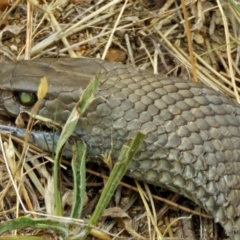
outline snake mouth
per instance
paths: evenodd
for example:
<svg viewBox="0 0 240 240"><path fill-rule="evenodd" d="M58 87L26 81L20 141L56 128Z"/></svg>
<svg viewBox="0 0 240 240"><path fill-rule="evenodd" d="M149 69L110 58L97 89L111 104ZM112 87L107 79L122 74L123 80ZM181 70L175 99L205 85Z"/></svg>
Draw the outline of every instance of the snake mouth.
<svg viewBox="0 0 240 240"><path fill-rule="evenodd" d="M31 119L34 127L30 130L27 129L27 124L26 124L29 120L30 115L25 112L20 113L17 118L2 115L0 110L0 134L13 136L18 139L25 140L25 135L29 135L28 139L28 143L33 145L44 151L49 152L55 152L57 144L59 140L60 136L60 126L55 123L49 121L49 122L40 121L39 119ZM63 155L67 157L72 157L71 145L72 139L70 138L68 142L67 141L63 150ZM19 126L19 121L21 122L20 125L23 124L22 126Z"/></svg>

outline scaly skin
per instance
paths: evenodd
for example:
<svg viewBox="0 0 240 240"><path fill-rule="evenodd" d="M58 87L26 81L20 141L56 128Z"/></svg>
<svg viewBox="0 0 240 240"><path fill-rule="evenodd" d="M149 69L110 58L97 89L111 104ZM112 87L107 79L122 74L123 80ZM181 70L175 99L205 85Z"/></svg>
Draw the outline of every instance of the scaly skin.
<svg viewBox="0 0 240 240"><path fill-rule="evenodd" d="M218 222L222 225L228 234L235 240L240 239L240 109L240 105L224 95L202 84L188 82L182 79L161 76L139 71L135 68L116 63L111 63L99 60L87 59L39 59L32 61L25 61L4 65L0 71L0 115L16 117L21 109L29 110L32 106L24 107L18 102L17 92L36 92L40 77L46 76L50 83L50 89L39 110L40 115L57 120L60 124L64 124L72 108L79 97L82 91L96 74L101 73L100 85L96 94L97 98L80 121L75 133L88 144L88 159L96 158L112 150L112 159L116 160L123 143L138 130L143 130L148 134L144 143L128 171L128 176L168 189L181 194L195 202L203 208Z"/></svg>

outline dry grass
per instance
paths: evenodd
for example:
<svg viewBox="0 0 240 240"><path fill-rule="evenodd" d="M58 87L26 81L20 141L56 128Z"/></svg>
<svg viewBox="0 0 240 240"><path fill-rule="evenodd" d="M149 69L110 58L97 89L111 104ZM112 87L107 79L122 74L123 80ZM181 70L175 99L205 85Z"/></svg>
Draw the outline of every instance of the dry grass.
<svg viewBox="0 0 240 240"><path fill-rule="evenodd" d="M72 0L48 1L44 4L40 1L29 0L29 4L16 0L13 5L6 8L9 4L3 0L0 4L2 12L0 19L1 31L0 37L1 41L1 61L16 60L45 57L78 57L85 56L110 60L116 60L139 67L140 69L166 75L198 80L221 91L240 102L239 97L239 83L240 79L239 62L240 57L238 41L239 34L239 14L233 6L222 1L185 1L185 21L182 7L179 1L144 0L134 1L114 0L110 1ZM19 170L15 180L10 181L6 170L6 162L1 162L1 178L4 188L8 190L8 196L2 191L0 202L8 201L10 205L7 211L2 212L2 222L12 215L13 217L24 214L19 200L10 186L16 181L16 191L21 184L21 197L27 207L24 212L30 212L41 211L49 215L53 214L53 205L54 199L51 198L52 181L47 164L43 164L39 159L50 160L45 156L40 155L33 150L26 155L23 169ZM134 229L144 237L154 239L156 235L154 228L146 226L146 221L151 222L153 218L147 220L145 212L142 216L136 214L137 223ZM135 202L135 206L130 208L134 211L142 208L141 201L137 200L132 190L124 190L122 200L126 197L128 202ZM63 189L66 207L71 201L71 183L66 174L63 178L65 185ZM103 222L98 225L115 235L116 228L112 230L110 226L125 226L122 222L111 223ZM86 212L90 214L96 200L90 188L88 195L92 195L92 201L89 200ZM172 237L178 237L179 225L175 224L168 233ZM10 146L13 153L12 162L7 164L10 169L14 168L15 156L20 154ZM157 220L161 230L166 224L167 220ZM89 181L97 185L95 178L91 176ZM170 213L170 217L176 218L178 214ZM137 237L129 230L131 237ZM187 16L189 27L185 24ZM127 233L123 233L119 236L125 237ZM31 182L27 181L26 173ZM140 229L141 224L146 227ZM8 183L9 188L5 188Z"/></svg>

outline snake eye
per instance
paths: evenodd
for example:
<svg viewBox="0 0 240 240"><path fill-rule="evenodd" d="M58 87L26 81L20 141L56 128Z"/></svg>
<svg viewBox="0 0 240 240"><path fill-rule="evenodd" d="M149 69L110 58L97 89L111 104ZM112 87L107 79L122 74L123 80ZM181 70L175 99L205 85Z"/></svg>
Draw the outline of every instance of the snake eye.
<svg viewBox="0 0 240 240"><path fill-rule="evenodd" d="M20 104L24 106L31 106L35 104L37 100L37 97L35 93L27 92L18 92L17 94L17 98Z"/></svg>

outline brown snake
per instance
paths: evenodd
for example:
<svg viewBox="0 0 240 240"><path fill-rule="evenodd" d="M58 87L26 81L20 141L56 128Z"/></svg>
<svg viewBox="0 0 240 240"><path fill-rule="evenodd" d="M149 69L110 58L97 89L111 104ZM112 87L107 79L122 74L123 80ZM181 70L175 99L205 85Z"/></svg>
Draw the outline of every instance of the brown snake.
<svg viewBox="0 0 240 240"><path fill-rule="evenodd" d="M167 77L163 77L140 71L135 68L120 64L90 59L39 59L31 61L23 61L2 66L0 72L0 115L16 117L22 108L30 110L35 101L23 102L19 93L24 92L36 93L41 76L46 76L50 83L50 89L39 110L39 115L57 120L60 124L64 124L72 108L83 90L96 74L101 73L100 85L96 94L97 98L80 121L75 133L88 144L88 158L96 158L112 149L112 159L116 160L123 144L138 130L144 130L147 134L146 139L128 171L128 176L177 192L192 200L204 209L218 222L222 225L227 233L235 240L240 239L240 105L235 102L228 97L202 84L189 82L182 79Z"/></svg>

